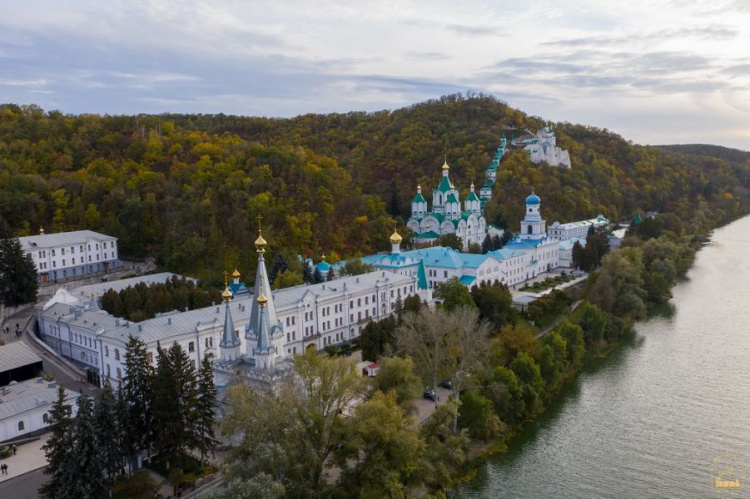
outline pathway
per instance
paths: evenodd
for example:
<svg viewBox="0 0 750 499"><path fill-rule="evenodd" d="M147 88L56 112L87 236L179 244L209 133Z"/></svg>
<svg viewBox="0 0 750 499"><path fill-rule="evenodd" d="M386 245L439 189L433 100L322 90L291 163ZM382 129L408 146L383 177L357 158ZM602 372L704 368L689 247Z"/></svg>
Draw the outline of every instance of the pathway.
<svg viewBox="0 0 750 499"><path fill-rule="evenodd" d="M8 466L8 475L0 475L0 484L11 481L20 476L35 470L43 468L47 465L47 461L42 446L52 434L48 433L43 435L38 439L22 444L17 444L17 454L0 461ZM0 493L0 497L18 497L15 495L6 496ZM37 485L41 485L44 481L46 477L42 477L42 479Z"/></svg>

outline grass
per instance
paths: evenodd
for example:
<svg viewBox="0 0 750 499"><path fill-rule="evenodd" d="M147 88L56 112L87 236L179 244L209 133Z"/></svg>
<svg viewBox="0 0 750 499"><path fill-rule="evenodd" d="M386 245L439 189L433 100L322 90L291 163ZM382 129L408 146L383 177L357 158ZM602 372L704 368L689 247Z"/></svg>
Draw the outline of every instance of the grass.
<svg viewBox="0 0 750 499"><path fill-rule="evenodd" d="M521 291L540 292L549 289L553 288L561 284L574 280L576 277L572 275L569 274L565 275L561 275L553 277L547 277L544 281L535 283L525 286L520 289Z"/></svg>

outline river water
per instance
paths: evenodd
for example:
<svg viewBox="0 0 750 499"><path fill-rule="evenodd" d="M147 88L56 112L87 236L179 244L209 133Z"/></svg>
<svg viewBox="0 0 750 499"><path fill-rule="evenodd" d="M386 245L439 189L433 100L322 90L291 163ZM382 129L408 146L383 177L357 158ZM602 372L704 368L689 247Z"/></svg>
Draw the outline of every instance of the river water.
<svg viewBox="0 0 750 499"><path fill-rule="evenodd" d="M508 452L495 457L480 469L475 480L455 490L451 497L472 498L707 498L750 497L750 216L715 231L711 243L700 251L687 279L674 289L673 312L669 317L657 317L637 325L635 337L583 371L546 413L512 442ZM733 479L739 479L739 490L733 488Z"/></svg>

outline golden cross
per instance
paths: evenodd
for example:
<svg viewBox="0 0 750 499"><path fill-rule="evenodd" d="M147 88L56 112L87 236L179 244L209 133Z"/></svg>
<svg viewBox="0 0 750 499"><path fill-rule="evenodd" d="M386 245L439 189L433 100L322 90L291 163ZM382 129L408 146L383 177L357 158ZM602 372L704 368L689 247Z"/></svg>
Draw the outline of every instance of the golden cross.
<svg viewBox="0 0 750 499"><path fill-rule="evenodd" d="M257 218L258 222L258 230L261 231L261 227L262 217L263 219L262 215L258 214Z"/></svg>
<svg viewBox="0 0 750 499"><path fill-rule="evenodd" d="M228 277L228 272L226 271L223 272L224 278L225 288L227 287Z"/></svg>

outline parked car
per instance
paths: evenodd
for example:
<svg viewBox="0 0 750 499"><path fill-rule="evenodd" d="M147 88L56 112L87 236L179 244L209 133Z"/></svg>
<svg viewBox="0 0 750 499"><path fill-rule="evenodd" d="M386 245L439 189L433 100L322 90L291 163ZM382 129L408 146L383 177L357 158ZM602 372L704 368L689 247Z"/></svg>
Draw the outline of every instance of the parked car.
<svg viewBox="0 0 750 499"><path fill-rule="evenodd" d="M426 389L423 393L423 398L429 400L433 401L437 401L438 400L438 396L434 390Z"/></svg>
<svg viewBox="0 0 750 499"><path fill-rule="evenodd" d="M452 390L452 382L449 380L442 380L439 382L439 386L447 389Z"/></svg>

